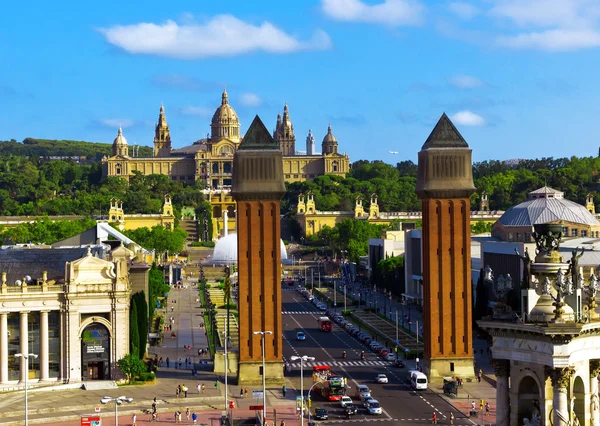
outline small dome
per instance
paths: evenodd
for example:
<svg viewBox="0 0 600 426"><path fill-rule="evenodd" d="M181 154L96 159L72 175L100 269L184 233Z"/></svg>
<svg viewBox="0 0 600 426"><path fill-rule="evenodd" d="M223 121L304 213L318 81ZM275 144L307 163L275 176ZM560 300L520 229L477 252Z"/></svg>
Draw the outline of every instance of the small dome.
<svg viewBox="0 0 600 426"><path fill-rule="evenodd" d="M122 129L123 128L119 127L117 137L114 139L113 144L122 145L127 145L127 141L125 137L122 134Z"/></svg>
<svg viewBox="0 0 600 426"><path fill-rule="evenodd" d="M216 243L212 260L213 263L237 263L237 234L233 233L219 239ZM281 260L287 260L287 252L284 244L282 240L280 240L281 256Z"/></svg>
<svg viewBox="0 0 600 426"><path fill-rule="evenodd" d="M228 95L225 89L222 95L222 104L216 110L212 118L211 127L219 127L223 125L239 125L239 120L237 115L234 109L229 105L228 100Z"/></svg>
<svg viewBox="0 0 600 426"><path fill-rule="evenodd" d="M328 131L323 140L323 142L324 144L329 143L337 143L337 139L335 137L332 132L331 126L329 123L328 130Z"/></svg>

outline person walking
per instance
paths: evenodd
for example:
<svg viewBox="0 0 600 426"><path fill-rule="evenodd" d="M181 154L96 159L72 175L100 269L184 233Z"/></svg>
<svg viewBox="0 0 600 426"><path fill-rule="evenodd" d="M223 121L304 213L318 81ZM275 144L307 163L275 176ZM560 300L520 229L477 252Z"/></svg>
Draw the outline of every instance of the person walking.
<svg viewBox="0 0 600 426"><path fill-rule="evenodd" d="M176 396L177 398L180 396L181 388L180 390L180 385L178 385L176 389Z"/></svg>
<svg viewBox="0 0 600 426"><path fill-rule="evenodd" d="M285 423L283 419L280 424L280 426L285 426Z"/></svg>
<svg viewBox="0 0 600 426"><path fill-rule="evenodd" d="M240 398L243 398L244 396L244 392L243 388L240 388Z"/></svg>
<svg viewBox="0 0 600 426"><path fill-rule="evenodd" d="M449 416L450 425L454 425L454 414L451 412Z"/></svg>
<svg viewBox="0 0 600 426"><path fill-rule="evenodd" d="M484 400L482 399L481 398L480 403L479 410L482 412L484 409Z"/></svg>
<svg viewBox="0 0 600 426"><path fill-rule="evenodd" d="M248 388L245 388L244 393L245 398L249 397L248 396Z"/></svg>
<svg viewBox="0 0 600 426"><path fill-rule="evenodd" d="M166 365L168 369L170 366L170 360L168 356L166 359Z"/></svg>
<svg viewBox="0 0 600 426"><path fill-rule="evenodd" d="M201 393L204 394L205 390L205 386L203 383L201 386Z"/></svg>
<svg viewBox="0 0 600 426"><path fill-rule="evenodd" d="M284 399L286 396L286 392L287 390L285 385L283 385L282 388L282 392Z"/></svg>
<svg viewBox="0 0 600 426"><path fill-rule="evenodd" d="M437 424L437 414L434 412L433 411L432 424Z"/></svg>
<svg viewBox="0 0 600 426"><path fill-rule="evenodd" d="M190 419L190 412L189 408L186 408L186 413L185 413L187 421L191 420Z"/></svg>
<svg viewBox="0 0 600 426"><path fill-rule="evenodd" d="M218 389L219 384L218 380L216 380L214 385L215 389Z"/></svg>
<svg viewBox="0 0 600 426"><path fill-rule="evenodd" d="M192 414L192 420L194 425L198 424L197 423L197 415L194 411Z"/></svg>
<svg viewBox="0 0 600 426"><path fill-rule="evenodd" d="M197 385L197 393L199 394L201 391L201 386L199 382Z"/></svg>
<svg viewBox="0 0 600 426"><path fill-rule="evenodd" d="M183 386L184 397L187 398L188 387L187 386Z"/></svg>
<svg viewBox="0 0 600 426"><path fill-rule="evenodd" d="M132 426L136 426L137 425L136 421L137 423L137 415L134 413L132 416Z"/></svg>
<svg viewBox="0 0 600 426"><path fill-rule="evenodd" d="M486 402L484 408L485 408L485 412L484 416L486 416L490 415L490 407L489 402Z"/></svg>

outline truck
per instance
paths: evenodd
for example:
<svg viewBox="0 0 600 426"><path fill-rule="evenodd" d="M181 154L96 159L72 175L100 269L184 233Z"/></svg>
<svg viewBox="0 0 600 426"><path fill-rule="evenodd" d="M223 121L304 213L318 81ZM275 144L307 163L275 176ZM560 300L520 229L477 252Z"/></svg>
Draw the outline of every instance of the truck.
<svg viewBox="0 0 600 426"><path fill-rule="evenodd" d="M327 332L331 332L332 330L332 323L330 319L330 318L323 316L317 318L318 326L319 330Z"/></svg>

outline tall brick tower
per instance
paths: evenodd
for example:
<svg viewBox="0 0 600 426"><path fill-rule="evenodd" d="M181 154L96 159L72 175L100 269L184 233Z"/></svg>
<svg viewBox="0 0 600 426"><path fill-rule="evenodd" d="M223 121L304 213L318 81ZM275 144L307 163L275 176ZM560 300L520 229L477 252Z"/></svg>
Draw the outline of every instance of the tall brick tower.
<svg viewBox="0 0 600 426"><path fill-rule="evenodd" d="M283 383L281 299L281 283L280 201L285 193L282 152L258 116L256 116L234 155L233 166L235 171L232 184L232 194L237 203L237 225L239 292L239 359L238 380L240 384L262 383L262 357L261 336L252 334L257 331L269 331L273 333L264 336L265 348L265 380L274 385Z"/></svg>
<svg viewBox="0 0 600 426"><path fill-rule="evenodd" d="M424 335L424 369L431 378L447 376L471 377L474 373L472 338L472 294L470 236L470 196L475 191L472 175L472 150L447 116L443 114L426 141L418 155L418 174L416 190L422 201L422 227Z"/></svg>

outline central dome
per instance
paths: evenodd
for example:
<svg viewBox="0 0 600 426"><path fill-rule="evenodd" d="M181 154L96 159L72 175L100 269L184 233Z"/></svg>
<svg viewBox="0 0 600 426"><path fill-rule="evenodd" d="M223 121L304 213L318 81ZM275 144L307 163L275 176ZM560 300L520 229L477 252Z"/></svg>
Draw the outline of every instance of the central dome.
<svg viewBox="0 0 600 426"><path fill-rule="evenodd" d="M232 140L239 139L240 134L239 132L240 126L238 117L234 109L229 105L227 93L225 89L222 95L222 104L216 110L212 118L211 125L211 138L215 141L223 138L227 138Z"/></svg>
<svg viewBox="0 0 600 426"><path fill-rule="evenodd" d="M233 233L219 239L216 243L212 259L212 263L237 263L237 233ZM281 260L287 260L287 253L284 242L280 239Z"/></svg>

